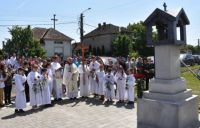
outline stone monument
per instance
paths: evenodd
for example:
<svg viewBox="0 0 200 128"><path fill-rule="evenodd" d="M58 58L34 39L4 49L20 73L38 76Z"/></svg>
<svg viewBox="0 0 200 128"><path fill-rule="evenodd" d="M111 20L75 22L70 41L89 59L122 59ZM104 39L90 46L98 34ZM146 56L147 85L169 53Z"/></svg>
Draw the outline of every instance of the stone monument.
<svg viewBox="0 0 200 128"><path fill-rule="evenodd" d="M198 121L198 98L196 95L192 95L191 89L187 89L186 83L184 79L180 77L180 63L179 59L180 53L180 47L186 43L186 26L190 23L183 8L181 8L171 12L166 9L166 4L164 4L165 9L163 10L157 8L144 22L147 29L147 45L154 46L155 50L155 78L149 82L150 87L149 91L144 92L143 98L138 100L137 109L137 124L138 128L194 128ZM157 28L158 39L154 41L152 37L153 26ZM180 28L180 39L177 39L177 28Z"/></svg>

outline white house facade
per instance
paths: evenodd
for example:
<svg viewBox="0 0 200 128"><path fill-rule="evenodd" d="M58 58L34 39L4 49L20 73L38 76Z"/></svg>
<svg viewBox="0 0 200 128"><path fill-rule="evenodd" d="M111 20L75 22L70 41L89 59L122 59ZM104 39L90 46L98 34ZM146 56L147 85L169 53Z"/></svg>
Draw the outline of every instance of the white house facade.
<svg viewBox="0 0 200 128"><path fill-rule="evenodd" d="M71 56L72 56L72 47L71 42L73 39L69 37L58 31L51 28L50 29L40 28L34 28L33 31L34 38L39 41L40 41L41 46L45 49L47 58L48 57L51 57L55 55L58 55L65 58Z"/></svg>

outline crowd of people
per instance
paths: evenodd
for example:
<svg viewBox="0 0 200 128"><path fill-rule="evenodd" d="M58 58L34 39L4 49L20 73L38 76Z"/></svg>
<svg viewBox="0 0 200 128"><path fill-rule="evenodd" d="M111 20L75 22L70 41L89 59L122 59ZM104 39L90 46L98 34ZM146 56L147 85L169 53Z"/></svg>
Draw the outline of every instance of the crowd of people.
<svg viewBox="0 0 200 128"><path fill-rule="evenodd" d="M97 99L103 101L111 102L115 99L117 99L119 103L125 103L129 104L134 105L134 86L136 82L136 79L141 78L146 81L146 86L145 90L148 90L148 86L149 81L154 75L154 65L152 60L143 58L140 57L136 59L128 57L126 62L118 56L117 60L118 60L115 64L110 59L108 65L105 65L102 60L95 56L88 58L83 61L81 57L68 57L66 61L65 61L56 55L49 59L42 59L39 57L31 57L27 58L23 57L17 57L14 53L12 56L1 61L0 68L0 106L12 104L11 99L11 95L12 85L14 84L16 89L15 106L15 113L22 113L26 107L26 103L29 102L33 109L35 109L39 106L51 106L52 102L52 98L56 102L60 102L65 95L67 96L69 100L75 100L80 97L81 98L87 98L92 95Z"/></svg>

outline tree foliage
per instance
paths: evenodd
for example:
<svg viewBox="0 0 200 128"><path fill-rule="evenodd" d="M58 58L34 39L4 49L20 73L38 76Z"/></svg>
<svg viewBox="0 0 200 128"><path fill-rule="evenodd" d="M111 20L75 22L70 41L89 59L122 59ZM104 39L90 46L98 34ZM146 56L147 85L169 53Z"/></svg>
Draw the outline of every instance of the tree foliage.
<svg viewBox="0 0 200 128"><path fill-rule="evenodd" d="M15 53L19 56L37 56L44 57L45 53L45 51L41 46L39 41L34 40L32 31L30 26L28 26L24 28L17 26L16 26L11 29L9 29L9 31L11 35L11 39L8 40L5 45L3 49L8 55L12 55L10 54Z"/></svg>
<svg viewBox="0 0 200 128"><path fill-rule="evenodd" d="M199 54L200 52L200 47L191 45L188 44L188 45L183 46L181 49L181 53L185 53L190 52L193 54Z"/></svg>
<svg viewBox="0 0 200 128"><path fill-rule="evenodd" d="M133 50L132 45L133 47L132 42L129 36L125 35L120 35L122 34L118 35L118 37L113 41L111 46L112 50L112 55L115 56L124 56L124 57L130 54L131 54L132 50Z"/></svg>
<svg viewBox="0 0 200 128"><path fill-rule="evenodd" d="M127 28L130 32L131 33L130 36L133 42L133 51L134 51L140 55L140 56L144 56L144 57L148 56L152 56L154 53L154 51L152 47L147 47L146 44L147 40L146 39L146 27L145 27L143 22L141 20L140 22L131 24L128 25ZM156 35L153 36L156 38Z"/></svg>

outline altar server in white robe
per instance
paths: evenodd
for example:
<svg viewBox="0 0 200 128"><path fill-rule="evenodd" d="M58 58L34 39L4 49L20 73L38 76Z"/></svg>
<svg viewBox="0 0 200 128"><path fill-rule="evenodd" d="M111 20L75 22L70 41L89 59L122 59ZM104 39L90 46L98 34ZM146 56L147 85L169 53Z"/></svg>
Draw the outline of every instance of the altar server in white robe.
<svg viewBox="0 0 200 128"><path fill-rule="evenodd" d="M100 100L104 100L105 88L105 77L104 66L102 65L100 65L100 71L95 74L97 74L97 78L98 82L97 80L98 88L98 95L101 97Z"/></svg>
<svg viewBox="0 0 200 128"><path fill-rule="evenodd" d="M15 79L16 91L15 106L15 113L22 112L24 112L23 109L26 108L26 102L25 89L24 84L26 80L26 77L24 73L24 69L20 68L18 70L18 74L15 74Z"/></svg>
<svg viewBox="0 0 200 128"><path fill-rule="evenodd" d="M53 62L51 64L52 73L53 77L53 87L52 91L54 96L55 101L59 100L63 100L60 98L58 98L58 94L59 95L57 92L59 87L57 87L58 83L56 86L56 79L55 75L56 71L57 70L61 68L61 66L59 62L59 57L58 56L54 56L53 58Z"/></svg>
<svg viewBox="0 0 200 128"><path fill-rule="evenodd" d="M67 60L67 63L65 65L63 77L63 84L66 85L67 88L67 92L68 98L72 100L72 99L76 99L78 96L78 88L77 84L78 80L78 69L76 65L72 62L72 58L70 56Z"/></svg>
<svg viewBox="0 0 200 128"><path fill-rule="evenodd" d="M83 65L82 63L79 67L80 81L80 96L83 98L85 98L89 96L90 95L89 92L89 78L88 80L89 74L89 69L87 65L85 64L84 63L84 67L83 69Z"/></svg>
<svg viewBox="0 0 200 128"><path fill-rule="evenodd" d="M114 75L111 73L112 69L110 68L108 68L107 72L108 72L105 76L105 89L106 87L105 92L105 98L108 100L106 101L111 101L115 98L114 85Z"/></svg>
<svg viewBox="0 0 200 128"><path fill-rule="evenodd" d="M53 86L53 74L52 70L51 65L50 63L47 63L47 71L49 80L49 84L50 94L52 94Z"/></svg>
<svg viewBox="0 0 200 128"><path fill-rule="evenodd" d="M128 103L126 104L134 104L134 90L135 78L133 74L133 69L129 69L127 72L128 76L127 74L127 82L128 96Z"/></svg>
<svg viewBox="0 0 200 128"><path fill-rule="evenodd" d="M61 101L63 96L62 83L63 85L63 68L61 67L57 69L55 69L55 84L54 88L55 96L54 96L56 101Z"/></svg>
<svg viewBox="0 0 200 128"><path fill-rule="evenodd" d="M124 71L122 66L120 64L120 66L116 74L115 75L115 80L117 84L117 97L119 101L119 103L120 103L124 102L125 98L125 94L126 80L126 75Z"/></svg>
<svg viewBox="0 0 200 128"><path fill-rule="evenodd" d="M45 105L50 105L51 103L50 87L50 78L48 76L47 69L42 69L41 72L42 73L41 76L41 80L43 85L42 86L42 104Z"/></svg>
<svg viewBox="0 0 200 128"><path fill-rule="evenodd" d="M38 67L35 63L32 67L32 71L28 74L27 79L27 80L29 86L30 102L30 106L32 106L32 108L36 108L38 106L36 105L41 105L42 103L42 94L39 86L38 85L38 81L39 81L41 76L38 72Z"/></svg>
<svg viewBox="0 0 200 128"><path fill-rule="evenodd" d="M98 86L96 76L97 78L96 74L99 70L99 68L100 64L97 62L95 57L93 55L92 60L92 61L89 66L90 74L89 80L90 88L90 92L96 96L98 95Z"/></svg>

